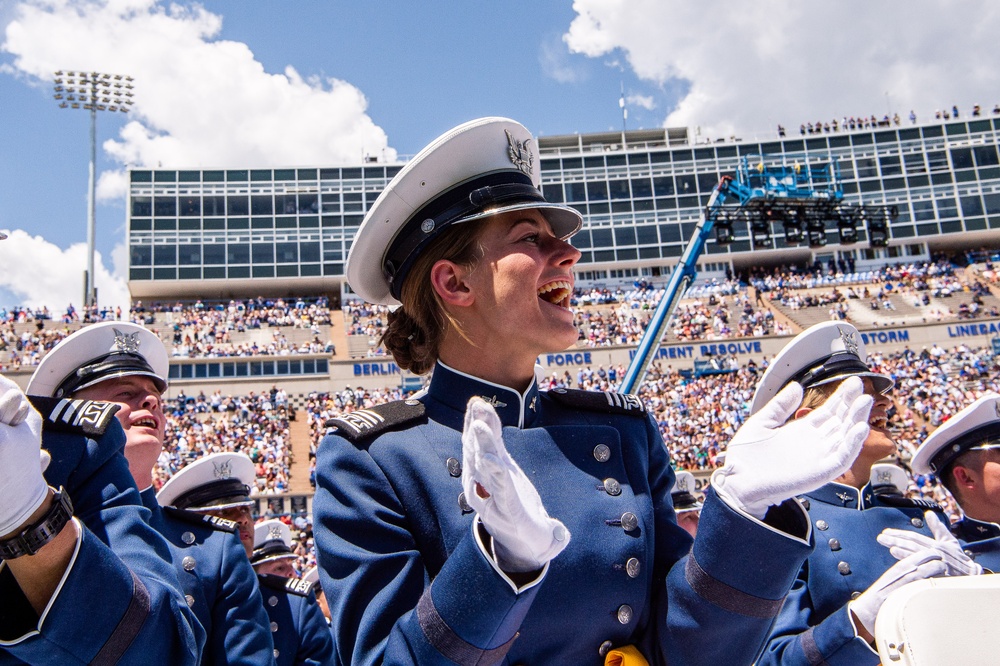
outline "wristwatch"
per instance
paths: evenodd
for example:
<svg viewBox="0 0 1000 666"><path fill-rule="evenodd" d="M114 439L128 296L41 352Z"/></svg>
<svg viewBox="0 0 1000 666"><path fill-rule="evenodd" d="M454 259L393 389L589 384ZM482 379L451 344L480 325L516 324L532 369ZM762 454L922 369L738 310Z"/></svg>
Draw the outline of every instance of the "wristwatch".
<svg viewBox="0 0 1000 666"><path fill-rule="evenodd" d="M73 506L71 500L62 487L53 495L53 501L48 511L36 522L26 527L17 534L7 538L0 540L0 559L10 560L27 555L34 555L45 545L54 539L73 516Z"/></svg>

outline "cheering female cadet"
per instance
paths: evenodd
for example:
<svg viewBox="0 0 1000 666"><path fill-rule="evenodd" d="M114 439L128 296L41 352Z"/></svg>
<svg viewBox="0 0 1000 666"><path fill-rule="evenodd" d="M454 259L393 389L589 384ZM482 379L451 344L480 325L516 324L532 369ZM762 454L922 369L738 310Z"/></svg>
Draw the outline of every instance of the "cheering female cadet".
<svg viewBox="0 0 1000 666"><path fill-rule="evenodd" d="M566 240L582 226L579 212L543 198L535 142L523 126L505 118L486 118L461 125L434 141L400 171L370 210L355 239L346 270L351 288L369 302L396 305L383 341L401 367L419 374L434 371L428 388L409 400L353 412L334 420L319 449L315 505L317 552L340 660L344 664L600 664L610 648L634 644L651 663L691 664L752 663L812 541L808 517L792 497L843 474L865 438L871 399L862 395L861 382L848 382L824 407L781 429L800 401L801 388L795 383L738 432L706 498L696 541L677 526L669 494L674 477L657 425L634 396L560 389L540 393L533 377L537 356L569 348L578 337L569 303L579 251Z"/></svg>

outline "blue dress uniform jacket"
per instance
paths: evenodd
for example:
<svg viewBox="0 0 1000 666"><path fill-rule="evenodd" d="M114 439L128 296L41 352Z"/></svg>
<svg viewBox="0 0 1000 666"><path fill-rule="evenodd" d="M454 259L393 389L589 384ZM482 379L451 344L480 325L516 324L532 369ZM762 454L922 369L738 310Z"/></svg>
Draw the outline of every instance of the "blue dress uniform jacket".
<svg viewBox="0 0 1000 666"><path fill-rule="evenodd" d="M150 512L143 507L123 453L126 436L114 415L117 408L109 403L31 398L43 417L43 446L53 457L44 475L49 486L65 488L73 502L75 515L86 528L62 582L43 617L37 617L7 568L0 571L0 663L62 664L149 664L152 657L161 663L185 664L198 662L206 634L185 601L166 543L148 523Z"/></svg>
<svg viewBox="0 0 1000 666"><path fill-rule="evenodd" d="M152 512L151 525L168 541L174 566L185 593L185 598L207 633L207 639L201 664L245 664L262 665L272 663L274 646L256 576L241 542L235 534L237 524L213 516L161 506L157 502L154 489L150 488L141 493L143 504Z"/></svg>
<svg viewBox="0 0 1000 666"><path fill-rule="evenodd" d="M654 664L749 664L757 655L780 604L810 548L807 539L795 539L741 515L709 493L691 558L692 538L676 525L669 490L675 478L657 427L635 397L582 391L539 392L533 383L525 395L439 366L424 397L351 413L331 422L338 429L324 438L319 447L314 515L321 584L328 600L339 659L342 664L601 664L610 647L635 643ZM553 560L538 583L519 588L495 569L473 532L473 514L461 492L461 433L467 400L476 394L492 402L501 418L506 447L535 485L549 514L563 521L573 537L566 550ZM806 535L805 513L795 504L791 514Z"/></svg>
<svg viewBox="0 0 1000 666"><path fill-rule="evenodd" d="M995 523L976 520L966 516L952 525L952 531L962 544L966 553L974 558L976 562L992 573L1000 572L1000 525Z"/></svg>
<svg viewBox="0 0 1000 666"><path fill-rule="evenodd" d="M875 539L886 528L907 529L934 538L924 521L925 510L939 508L933 502L907 499L898 495L882 496L874 494L869 485L861 490L838 483L830 483L802 498L813 522L816 548L803 567L779 615L766 651L758 664L853 666L879 663L879 657L863 639L856 637L847 604L870 587L884 572L897 562L888 549ZM942 523L948 524L947 518L941 514Z"/></svg>
<svg viewBox="0 0 1000 666"><path fill-rule="evenodd" d="M259 577L274 644L274 660L278 666L307 665L331 665L336 663L333 636L312 590L313 584L303 580L262 573Z"/></svg>

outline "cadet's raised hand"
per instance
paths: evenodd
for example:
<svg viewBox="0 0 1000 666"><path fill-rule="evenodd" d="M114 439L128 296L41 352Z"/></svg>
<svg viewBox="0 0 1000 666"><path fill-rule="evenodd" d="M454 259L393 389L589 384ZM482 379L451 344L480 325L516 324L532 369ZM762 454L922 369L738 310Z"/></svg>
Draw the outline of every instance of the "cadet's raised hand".
<svg viewBox="0 0 1000 666"><path fill-rule="evenodd" d="M502 437L502 427L494 408L481 398L472 398L468 403L462 436L463 448L462 484L468 503L479 515L483 525L493 538L498 563L505 571L524 572L537 570L561 552L569 542L570 534L562 523L548 515L534 486L506 450Z"/></svg>
<svg viewBox="0 0 1000 666"><path fill-rule="evenodd" d="M799 407L803 392L801 386L794 382L788 385L742 426L728 445L724 467L713 474L712 481L721 498L759 519L764 517L769 506L822 486L846 472L856 458L869 431L868 418L874 400L863 393L863 383L858 377L852 377L843 381L840 387L820 406L801 418L787 421Z"/></svg>
<svg viewBox="0 0 1000 666"><path fill-rule="evenodd" d="M0 535L6 536L25 522L43 504L49 488L43 479L40 454L42 420L19 387L11 380L0 375Z"/></svg>
<svg viewBox="0 0 1000 666"><path fill-rule="evenodd" d="M924 513L926 524L934 535L934 539L913 531L892 528L884 530L876 537L879 543L889 548L892 555L901 560L915 552L923 550L932 550L938 552L947 567L947 575L982 575L983 568L966 554L958 541L932 510Z"/></svg>

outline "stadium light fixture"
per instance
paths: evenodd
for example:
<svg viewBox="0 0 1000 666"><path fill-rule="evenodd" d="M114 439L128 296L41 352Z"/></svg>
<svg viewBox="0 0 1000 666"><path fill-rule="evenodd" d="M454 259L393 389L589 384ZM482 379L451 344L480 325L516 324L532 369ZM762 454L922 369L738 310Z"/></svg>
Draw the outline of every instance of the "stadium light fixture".
<svg viewBox="0 0 1000 666"><path fill-rule="evenodd" d="M96 184L95 179L96 157L96 119L97 111L109 111L127 113L133 102L131 93L124 92L112 85L112 79L128 81L127 89L132 89L131 83L134 79L130 76L95 72L57 70L54 74L54 98L59 101L59 107L75 109L82 108L90 111L90 148L87 232L88 251L87 266L84 282L84 306L96 306L97 295L94 283L95 236L96 232L95 212Z"/></svg>

